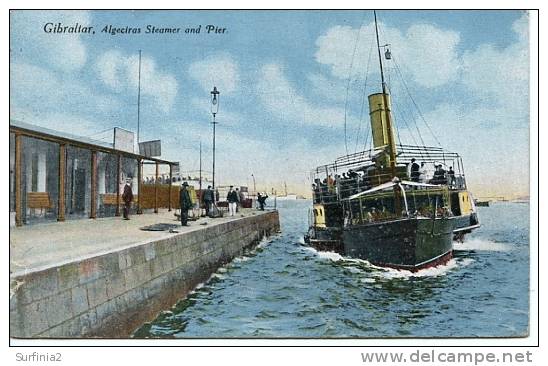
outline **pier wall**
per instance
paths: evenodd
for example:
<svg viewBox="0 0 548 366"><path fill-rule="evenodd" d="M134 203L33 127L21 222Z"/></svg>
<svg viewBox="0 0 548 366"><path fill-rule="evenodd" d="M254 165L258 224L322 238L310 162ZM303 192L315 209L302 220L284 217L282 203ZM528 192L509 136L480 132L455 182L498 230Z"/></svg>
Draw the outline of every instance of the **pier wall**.
<svg viewBox="0 0 548 366"><path fill-rule="evenodd" d="M85 338L89 337L126 338L144 322L152 320L161 310L167 309L189 293L198 284L206 280L220 266L242 253L243 249L257 243L264 237L279 231L279 219L277 210L263 213L174 235L164 239L139 244L126 248L28 273L15 273L11 275L10 312L10 336L20 338Z"/></svg>

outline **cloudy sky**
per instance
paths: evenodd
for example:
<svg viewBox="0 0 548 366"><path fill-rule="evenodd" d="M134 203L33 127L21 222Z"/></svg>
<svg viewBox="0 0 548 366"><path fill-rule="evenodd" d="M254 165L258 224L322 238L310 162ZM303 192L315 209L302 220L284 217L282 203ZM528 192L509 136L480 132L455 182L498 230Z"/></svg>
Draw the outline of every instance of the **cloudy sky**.
<svg viewBox="0 0 548 366"><path fill-rule="evenodd" d="M203 144L204 170L211 170L211 139L210 91L215 84L222 93L217 130L217 184L252 184L251 173L256 177L258 188L280 190L285 180L290 190L304 193L308 186L308 172L317 165L330 162L337 156L363 149L370 130L367 107L362 108L364 95L380 91L380 78L373 40L372 11L250 11L246 12L230 11L92 11L88 12L16 11L10 15L10 96L11 118L46 127L103 140L111 138L105 130L117 126L135 131L137 127L138 50L142 50L141 93L141 140L162 139L162 158L181 162L183 172L197 170L199 166L199 141ZM529 65L528 14L516 11L383 11L378 13L382 44L390 43L393 60L386 62L387 76L394 103L394 117L401 142L413 144L440 145L462 154L470 188L477 195L528 195L529 163ZM93 26L94 34L58 34L44 32L45 23ZM108 25L118 28L141 28L141 34L112 34L101 31ZM147 26L180 28L179 34L145 34ZM226 29L224 33L206 34L207 24ZM200 34L186 34L185 29L201 26Z"/></svg>

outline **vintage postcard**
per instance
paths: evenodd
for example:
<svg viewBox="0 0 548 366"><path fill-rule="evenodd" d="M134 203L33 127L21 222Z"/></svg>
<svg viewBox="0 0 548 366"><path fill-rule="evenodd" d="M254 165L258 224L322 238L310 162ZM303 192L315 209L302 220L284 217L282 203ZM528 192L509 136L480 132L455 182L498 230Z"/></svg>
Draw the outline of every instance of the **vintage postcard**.
<svg viewBox="0 0 548 366"><path fill-rule="evenodd" d="M9 95L10 335L12 342L53 338L61 346L70 339L125 339L136 342L170 339L343 339L525 339L531 336L531 259L538 247L530 241L530 124L530 96L531 11L522 10L95 10L11 10L10 15Z"/></svg>

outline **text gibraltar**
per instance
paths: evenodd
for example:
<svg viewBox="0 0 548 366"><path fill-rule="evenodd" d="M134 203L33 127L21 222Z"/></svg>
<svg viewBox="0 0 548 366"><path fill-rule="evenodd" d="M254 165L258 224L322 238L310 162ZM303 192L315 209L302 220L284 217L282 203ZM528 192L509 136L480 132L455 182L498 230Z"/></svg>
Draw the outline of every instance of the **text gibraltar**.
<svg viewBox="0 0 548 366"><path fill-rule="evenodd" d="M69 25L65 25L60 22L56 23L45 23L43 28L44 32L49 33L93 33L93 26L85 26L78 23L73 24Z"/></svg>

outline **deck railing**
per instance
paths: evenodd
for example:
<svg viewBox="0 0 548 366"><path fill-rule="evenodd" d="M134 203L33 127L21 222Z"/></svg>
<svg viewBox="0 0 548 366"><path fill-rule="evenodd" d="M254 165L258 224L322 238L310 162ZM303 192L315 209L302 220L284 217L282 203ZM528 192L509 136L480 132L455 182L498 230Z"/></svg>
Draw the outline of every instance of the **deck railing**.
<svg viewBox="0 0 548 366"><path fill-rule="evenodd" d="M376 168L375 157L382 153L382 149L372 149L337 158L334 163L317 167L312 173L313 203L333 203L389 181L393 178L393 173L385 168ZM401 179L447 186L451 190L466 189L466 181L461 157L456 153L446 151L441 148L435 147L404 145L398 145L397 164L396 176ZM421 167L422 174L418 177L411 178L409 168L413 158L418 165L424 164L425 168ZM442 176L434 173L433 166L442 164L446 173ZM449 167L453 169L454 174L448 174Z"/></svg>

